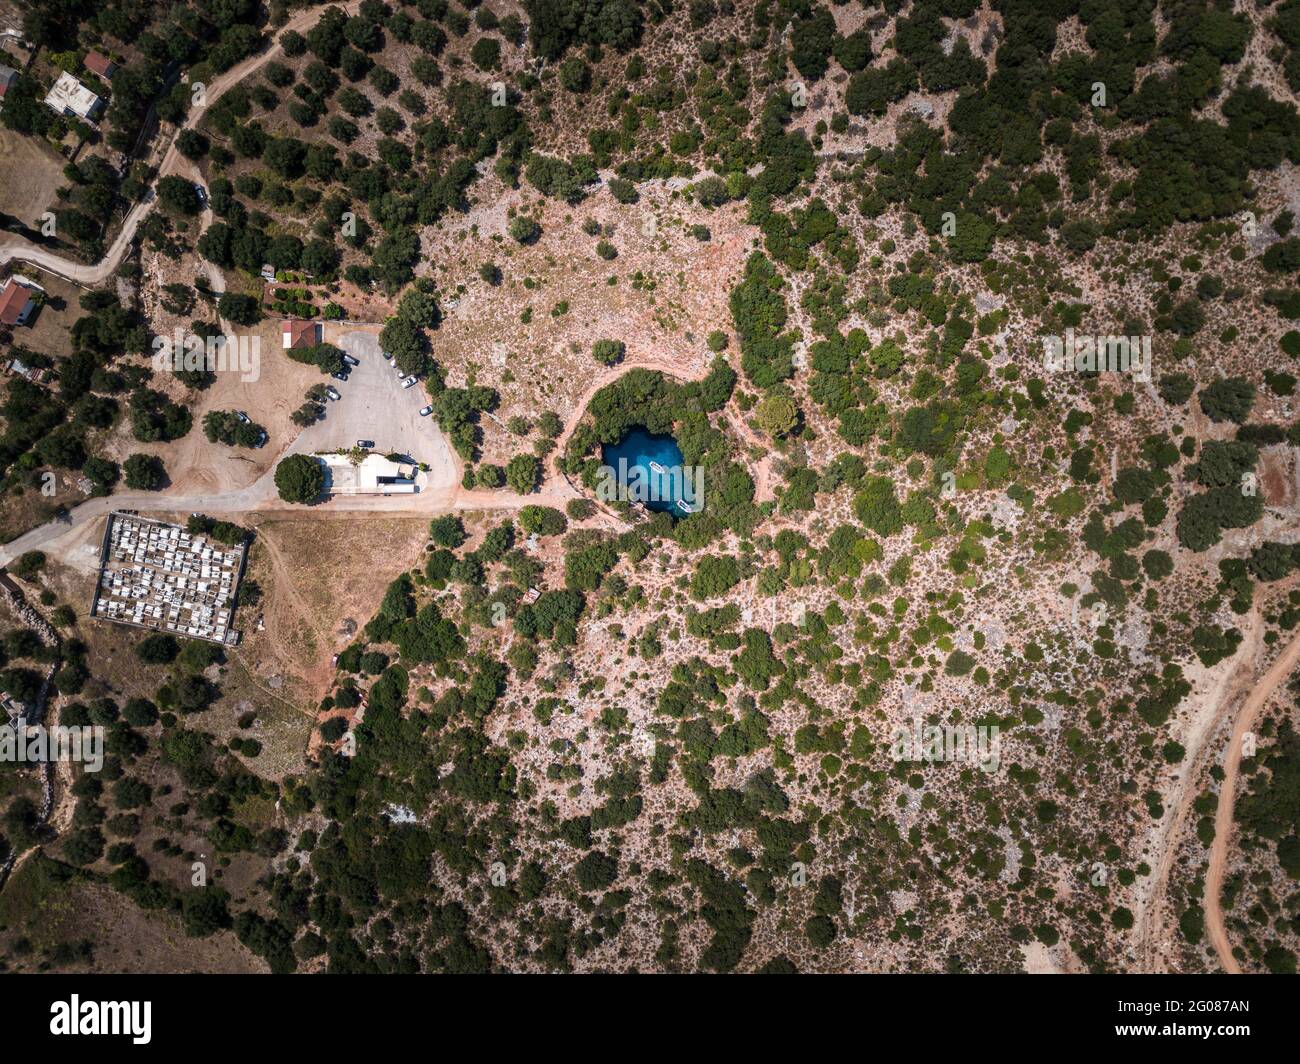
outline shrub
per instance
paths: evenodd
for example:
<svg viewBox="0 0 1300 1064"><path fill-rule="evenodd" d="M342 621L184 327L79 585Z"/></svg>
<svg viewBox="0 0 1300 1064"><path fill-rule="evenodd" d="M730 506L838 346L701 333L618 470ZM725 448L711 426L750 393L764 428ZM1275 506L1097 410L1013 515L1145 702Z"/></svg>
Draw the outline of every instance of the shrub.
<svg viewBox="0 0 1300 1064"><path fill-rule="evenodd" d="M522 244L529 244L535 242L541 233L541 227L532 218L522 215L517 215L509 224L508 231L511 238Z"/></svg>
<svg viewBox="0 0 1300 1064"><path fill-rule="evenodd" d="M20 555L10 567L11 571L22 580L30 581L46 566L46 556L42 551L33 550Z"/></svg>

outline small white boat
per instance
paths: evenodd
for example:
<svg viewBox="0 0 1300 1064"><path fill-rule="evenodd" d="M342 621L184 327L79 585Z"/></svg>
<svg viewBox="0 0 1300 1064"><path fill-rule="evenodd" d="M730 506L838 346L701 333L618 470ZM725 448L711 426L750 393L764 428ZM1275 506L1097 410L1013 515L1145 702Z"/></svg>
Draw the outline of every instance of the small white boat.
<svg viewBox="0 0 1300 1064"><path fill-rule="evenodd" d="M675 504L684 512L689 514L695 512L695 508L691 505L679 498Z"/></svg>
<svg viewBox="0 0 1300 1064"><path fill-rule="evenodd" d="M667 471L664 466L656 461L652 460L649 463L650 470L655 473L661 475L665 475Z"/></svg>

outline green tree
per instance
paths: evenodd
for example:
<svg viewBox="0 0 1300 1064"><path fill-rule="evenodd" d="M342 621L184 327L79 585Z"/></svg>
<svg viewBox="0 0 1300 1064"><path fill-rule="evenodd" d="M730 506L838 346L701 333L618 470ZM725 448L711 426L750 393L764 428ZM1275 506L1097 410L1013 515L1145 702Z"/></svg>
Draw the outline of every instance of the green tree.
<svg viewBox="0 0 1300 1064"><path fill-rule="evenodd" d="M1204 413L1214 422L1221 422L1227 420L1240 424L1246 420L1254 403L1255 393L1254 386L1241 377L1227 377L1215 381L1201 390L1199 397L1199 402Z"/></svg>
<svg viewBox="0 0 1300 1064"><path fill-rule="evenodd" d="M758 404L755 410L755 416L760 429L768 435L776 438L786 436L797 426L799 414L796 404L785 395L769 395Z"/></svg>
<svg viewBox="0 0 1300 1064"><path fill-rule="evenodd" d="M145 637L135 648L136 657L147 664L169 664L176 659L180 651L179 643L172 635L164 633L158 633Z"/></svg>
<svg viewBox="0 0 1300 1064"><path fill-rule="evenodd" d="M143 454L133 454L125 460L122 467L125 475L125 484L131 490L153 491L161 490L166 481L166 475L163 461L156 456Z"/></svg>
<svg viewBox="0 0 1300 1064"><path fill-rule="evenodd" d="M536 456L528 454L520 454L511 459L505 469L506 482L510 489L519 494L527 494L535 490L540 477L540 464Z"/></svg>
<svg viewBox="0 0 1300 1064"><path fill-rule="evenodd" d="M277 467L274 477L280 498L289 503L310 503L319 498L325 486L325 475L323 465L319 460L307 455L295 454L283 459Z"/></svg>

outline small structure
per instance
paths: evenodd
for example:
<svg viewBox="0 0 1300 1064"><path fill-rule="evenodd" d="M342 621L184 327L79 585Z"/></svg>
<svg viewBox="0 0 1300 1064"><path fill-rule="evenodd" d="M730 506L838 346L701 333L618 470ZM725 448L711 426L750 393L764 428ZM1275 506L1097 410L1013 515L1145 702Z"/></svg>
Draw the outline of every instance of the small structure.
<svg viewBox="0 0 1300 1064"><path fill-rule="evenodd" d="M107 82L111 82L118 69L118 65L97 51L90 51L84 59L84 65L87 69Z"/></svg>
<svg viewBox="0 0 1300 1064"><path fill-rule="evenodd" d="M48 376L48 372L44 369L28 366L18 358L14 358L5 365L6 372L10 372L35 384L39 384Z"/></svg>
<svg viewBox="0 0 1300 1064"><path fill-rule="evenodd" d="M16 699L6 691L0 691L0 707L3 707L9 726L15 727L18 720L26 718L28 711L27 706Z"/></svg>
<svg viewBox="0 0 1300 1064"><path fill-rule="evenodd" d="M45 99L45 103L58 114L93 122L103 105L101 98L84 86L70 73L62 72Z"/></svg>
<svg viewBox="0 0 1300 1064"><path fill-rule="evenodd" d="M0 99L2 99L8 91L16 82L18 78L18 72L14 69L4 64L0 64Z"/></svg>
<svg viewBox="0 0 1300 1064"><path fill-rule="evenodd" d="M418 489L415 480L416 470L414 466L406 467L379 454L371 453L354 465L349 455L330 453L315 456L326 466L327 478L326 492L334 495L393 494L415 493Z"/></svg>
<svg viewBox="0 0 1300 1064"><path fill-rule="evenodd" d="M287 319L283 320L283 349L309 348L318 345L321 341L321 328L320 323L308 320Z"/></svg>
<svg viewBox="0 0 1300 1064"><path fill-rule="evenodd" d="M276 272L274 266L265 263L261 268L260 276L265 281L269 283L275 282L276 278Z"/></svg>
<svg viewBox="0 0 1300 1064"><path fill-rule="evenodd" d="M26 324L35 308L34 287L22 282L17 278L11 277L0 291L0 324L11 326Z"/></svg>

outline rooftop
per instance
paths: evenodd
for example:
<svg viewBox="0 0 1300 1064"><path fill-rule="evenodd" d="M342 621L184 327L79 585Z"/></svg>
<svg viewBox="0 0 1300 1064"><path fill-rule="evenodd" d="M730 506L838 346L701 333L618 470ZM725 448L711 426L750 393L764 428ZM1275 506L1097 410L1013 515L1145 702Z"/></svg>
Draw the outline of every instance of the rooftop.
<svg viewBox="0 0 1300 1064"><path fill-rule="evenodd" d="M70 113L82 118L91 118L102 102L94 92L84 86L70 73L62 72L45 99L46 104L60 114Z"/></svg>
<svg viewBox="0 0 1300 1064"><path fill-rule="evenodd" d="M29 289L11 277L0 292L0 323L7 325L17 324L25 317L24 313L31 299L31 293Z"/></svg>
<svg viewBox="0 0 1300 1064"><path fill-rule="evenodd" d="M287 319L283 321L283 347L288 348L310 347L318 343L319 323L309 320Z"/></svg>
<svg viewBox="0 0 1300 1064"><path fill-rule="evenodd" d="M403 465L378 454L370 453L357 465L353 465L349 455L329 453L315 456L325 465L327 474L327 490L331 495L413 493L418 489L415 480L417 470L414 465Z"/></svg>
<svg viewBox="0 0 1300 1064"><path fill-rule="evenodd" d="M97 51L90 51L84 59L84 66L91 72L110 80L117 70L117 65Z"/></svg>

